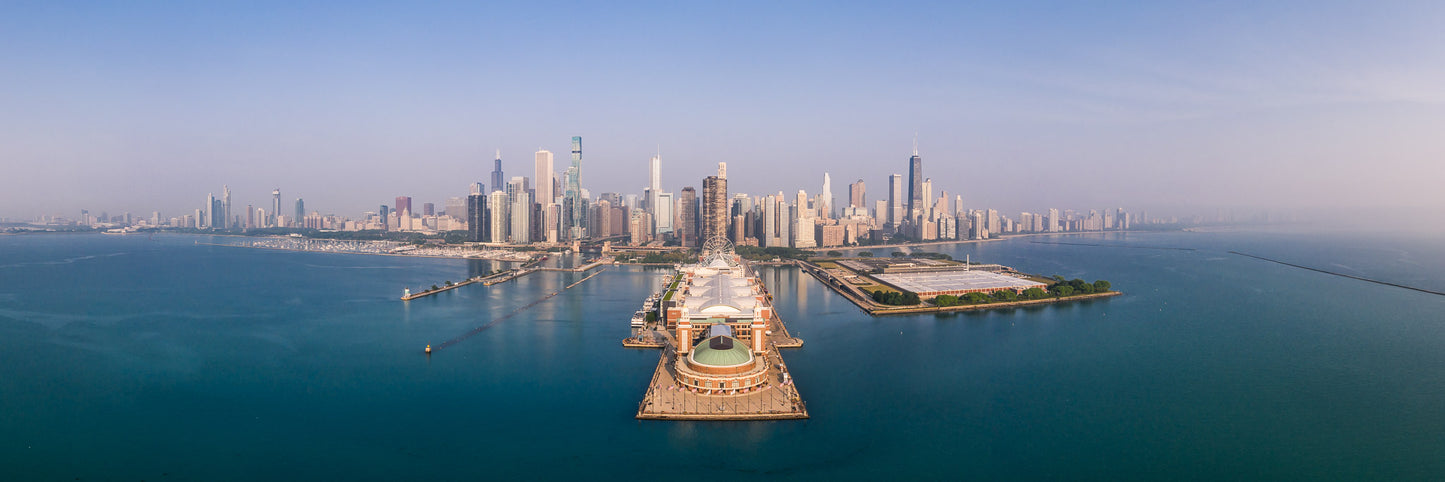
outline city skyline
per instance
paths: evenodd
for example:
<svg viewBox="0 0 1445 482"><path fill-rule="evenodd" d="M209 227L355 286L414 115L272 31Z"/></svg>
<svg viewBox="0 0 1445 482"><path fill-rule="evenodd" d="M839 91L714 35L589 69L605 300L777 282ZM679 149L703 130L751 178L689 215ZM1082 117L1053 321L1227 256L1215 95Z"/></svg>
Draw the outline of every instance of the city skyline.
<svg viewBox="0 0 1445 482"><path fill-rule="evenodd" d="M1291 6L1242 4L1114 6L1057 5L1047 8L840 5L822 14L801 6L684 7L576 6L560 17L540 7L435 5L423 8L360 7L324 20L303 8L92 7L81 13L62 5L3 6L10 39L0 50L12 73L1 85L0 152L9 172L0 182L0 217L20 219L98 210L144 212L193 207L196 186L230 185L240 204L266 205L262 192L279 185L335 212L361 212L400 193L466 195L450 173L493 186L481 168L499 148L511 173L530 171L525 154L540 148L563 153L566 134L590 138L587 180L596 190L633 192L647 183L636 172L660 146L668 152L664 190L697 182L718 162L727 162L742 174L729 190L758 193L816 185L817 170L878 183L899 170L891 165L915 131L935 183L963 188L966 203L1015 211L1052 205L1286 209L1439 207L1430 182L1445 175L1445 143L1434 134L1433 120L1445 114L1445 44L1435 26L1445 15L1433 4ZM557 32L508 48L492 37L539 30ZM991 175L1020 180L1008 183L977 182Z"/></svg>

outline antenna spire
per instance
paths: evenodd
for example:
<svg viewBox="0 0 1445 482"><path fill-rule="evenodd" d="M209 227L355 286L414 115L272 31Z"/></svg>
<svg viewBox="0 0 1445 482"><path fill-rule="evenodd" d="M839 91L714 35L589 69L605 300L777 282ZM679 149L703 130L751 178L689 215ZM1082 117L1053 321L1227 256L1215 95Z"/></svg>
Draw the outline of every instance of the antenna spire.
<svg viewBox="0 0 1445 482"><path fill-rule="evenodd" d="M918 135L916 131L915 134L913 141L913 156L918 156Z"/></svg>
<svg viewBox="0 0 1445 482"><path fill-rule="evenodd" d="M497 149L496 152L496 159L500 159L501 157L500 153L500 149Z"/></svg>

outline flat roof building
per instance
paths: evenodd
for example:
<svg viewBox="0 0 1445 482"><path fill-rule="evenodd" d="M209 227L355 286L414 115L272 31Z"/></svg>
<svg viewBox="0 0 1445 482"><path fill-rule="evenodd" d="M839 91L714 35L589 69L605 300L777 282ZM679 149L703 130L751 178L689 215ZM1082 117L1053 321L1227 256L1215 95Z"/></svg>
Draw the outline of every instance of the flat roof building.
<svg viewBox="0 0 1445 482"><path fill-rule="evenodd" d="M897 289L917 293L922 299L945 294L952 295L960 295L968 293L989 293L1004 289L1010 289L1016 292L1021 292L1029 288L1046 289L1046 284L992 272L971 270L900 273L874 274L873 277Z"/></svg>

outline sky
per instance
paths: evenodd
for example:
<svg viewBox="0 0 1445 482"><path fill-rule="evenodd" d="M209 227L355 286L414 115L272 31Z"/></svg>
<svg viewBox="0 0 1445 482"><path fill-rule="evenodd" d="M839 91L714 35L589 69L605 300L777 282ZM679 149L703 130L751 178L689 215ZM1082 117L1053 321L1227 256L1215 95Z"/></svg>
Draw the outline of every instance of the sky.
<svg viewBox="0 0 1445 482"><path fill-rule="evenodd" d="M1291 210L1443 208L1445 198L1445 2L698 2L465 2L9 2L0 5L0 218L29 219L39 215L78 216L80 209L172 216L190 212L229 184L236 205L269 206L270 189L281 188L285 206L301 195L309 210L354 216L406 194L418 205L465 195L470 182L488 182L495 150L501 149L506 176L531 175L533 151L551 149L564 170L571 136L583 136L583 184L592 192L642 192L649 156L661 150L665 190L694 186L727 161L730 191L757 194L820 190L824 171L831 174L835 198L846 199L848 183L864 179L870 200L886 199L886 177L906 170L914 136L935 189L963 196L965 206L1010 212L1060 209L1148 209L1152 212L1256 208Z"/></svg>

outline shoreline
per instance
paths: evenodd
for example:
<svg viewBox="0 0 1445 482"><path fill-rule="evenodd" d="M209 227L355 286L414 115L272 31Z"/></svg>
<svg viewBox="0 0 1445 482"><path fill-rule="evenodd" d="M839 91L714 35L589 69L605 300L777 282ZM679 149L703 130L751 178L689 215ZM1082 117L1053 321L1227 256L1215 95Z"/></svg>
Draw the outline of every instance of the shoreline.
<svg viewBox="0 0 1445 482"><path fill-rule="evenodd" d="M1014 234L995 238L959 240L929 241L924 242L901 244L867 245L859 246L843 246L812 248L804 248L813 252L861 250L869 250L875 248L901 248L958 244L967 244L1004 241L1020 238L1034 237L1069 236L1083 236L1122 233L1180 232L1186 230L1170 230L1156 231L1134 230L1112 230L1110 231L1064 232L1042 233Z"/></svg>
<svg viewBox="0 0 1445 482"><path fill-rule="evenodd" d="M448 259L489 261L511 263L526 263L533 260L518 261L516 260L503 260L473 257L453 256L423 255L416 255L389 253L341 252L337 251L327 251L257 246L245 246L215 243L208 243L196 242L196 245L203 246L213 246L246 249L255 249L300 252L331 254L375 256L384 256L418 258Z"/></svg>

